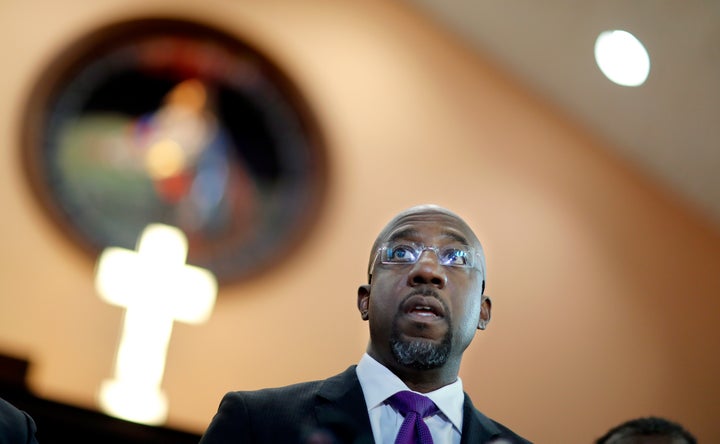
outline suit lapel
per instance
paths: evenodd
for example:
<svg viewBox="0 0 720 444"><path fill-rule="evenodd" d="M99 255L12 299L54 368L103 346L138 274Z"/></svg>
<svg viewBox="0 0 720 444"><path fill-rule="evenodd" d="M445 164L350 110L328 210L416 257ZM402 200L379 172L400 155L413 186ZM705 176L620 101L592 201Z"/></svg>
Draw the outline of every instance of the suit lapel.
<svg viewBox="0 0 720 444"><path fill-rule="evenodd" d="M463 427L461 439L461 444L481 443L485 443L494 437L502 433L493 422L475 408L467 394L465 393L463 411Z"/></svg>
<svg viewBox="0 0 720 444"><path fill-rule="evenodd" d="M355 372L355 366L352 366L342 373L324 381L318 391L315 410L319 426L330 430L341 442L356 443L373 443L371 426L363 393Z"/></svg>

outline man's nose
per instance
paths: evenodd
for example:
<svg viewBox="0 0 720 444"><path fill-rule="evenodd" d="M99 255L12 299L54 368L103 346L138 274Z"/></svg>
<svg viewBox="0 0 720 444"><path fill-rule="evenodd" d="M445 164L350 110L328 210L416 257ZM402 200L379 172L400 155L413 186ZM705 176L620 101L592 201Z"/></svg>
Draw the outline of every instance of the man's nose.
<svg viewBox="0 0 720 444"><path fill-rule="evenodd" d="M430 250L425 250L420 255L416 263L412 267L408 276L408 285L413 286L428 284L433 285L438 288L442 288L446 285L447 279L444 266L440 264L439 259L434 251Z"/></svg>

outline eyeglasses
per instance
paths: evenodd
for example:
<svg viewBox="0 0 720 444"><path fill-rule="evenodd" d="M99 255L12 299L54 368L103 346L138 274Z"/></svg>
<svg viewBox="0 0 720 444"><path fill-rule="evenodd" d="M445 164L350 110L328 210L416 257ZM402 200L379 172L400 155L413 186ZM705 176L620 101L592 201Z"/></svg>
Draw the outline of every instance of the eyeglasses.
<svg viewBox="0 0 720 444"><path fill-rule="evenodd" d="M404 265L413 264L417 262L424 251L429 250L434 251L441 265L451 267L474 268L479 265L479 271L483 271L479 258L479 254L471 247L465 245L444 247L429 246L413 243L386 242L379 247L368 274L372 275L376 263L379 257L381 263L392 265Z"/></svg>

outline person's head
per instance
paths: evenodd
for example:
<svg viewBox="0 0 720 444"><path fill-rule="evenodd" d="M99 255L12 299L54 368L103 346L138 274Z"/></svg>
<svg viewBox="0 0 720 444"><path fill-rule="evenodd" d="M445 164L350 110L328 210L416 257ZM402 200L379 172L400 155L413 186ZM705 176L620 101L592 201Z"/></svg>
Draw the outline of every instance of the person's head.
<svg viewBox="0 0 720 444"><path fill-rule="evenodd" d="M358 307L363 319L369 321L370 333L369 354L397 374L439 370L440 378L456 378L462 355L474 336L476 329L484 329L490 320L491 302L484 294L485 274L485 260L482 246L471 228L455 213L435 205L422 205L405 210L392 219L379 234L370 252L368 271L368 283L358 288Z"/></svg>
<svg viewBox="0 0 720 444"><path fill-rule="evenodd" d="M645 417L631 420L614 427L596 441L596 444L696 444L696 439L686 430L681 425L663 418L655 417Z"/></svg>

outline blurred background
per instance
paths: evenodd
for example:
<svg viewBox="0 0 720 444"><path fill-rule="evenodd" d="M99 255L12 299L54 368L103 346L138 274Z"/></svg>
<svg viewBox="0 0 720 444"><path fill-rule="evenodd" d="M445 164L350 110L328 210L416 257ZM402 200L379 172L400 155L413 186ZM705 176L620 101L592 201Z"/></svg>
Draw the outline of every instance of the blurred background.
<svg viewBox="0 0 720 444"><path fill-rule="evenodd" d="M328 377L359 361L368 340L367 327L356 310L356 288L366 281L367 254L378 231L397 211L418 203L437 203L464 215L485 246L488 270L487 292L493 299L493 321L468 349L460 375L477 408L537 443L590 442L621 421L654 414L681 422L703 442L720 441L717 419L720 333L716 327L720 305L720 186L718 182L718 67L719 7L712 2L576 2L482 1L227 1L105 0L0 2L0 54L4 60L0 88L0 202L4 207L0 277L0 354L8 356L3 373L22 380L47 411L81 412L101 424L99 393L104 381L117 376L116 355L125 326L125 307L108 302L95 287L95 267L102 246L133 247L146 218L178 223L189 237L188 262L211 269L220 278L217 295L205 320L173 323L161 382L168 413L158 428L194 440L208 425L224 392L275 386ZM94 87L114 69L127 69L126 54L93 66L76 79L61 75L89 46L95 31L116 23L150 18L196 22L245 43L251 50L237 59L218 57L231 65L209 85L153 83L141 92L114 92L112 106L125 96L154 97L153 108L99 116ZM205 147L179 157L208 167L212 180L191 200L186 175L166 173L178 158L166 154L139 173L130 154L114 181L88 181L77 169L107 179L107 171L92 169L100 155L72 152L73 147L92 146L98 137L115 150L162 127L161 110L183 108L181 128L201 128L183 135ZM625 87L610 83L594 62L595 37L612 28L633 32L650 52L650 75L643 86ZM42 434L44 413L27 408ZM88 193L112 182L116 194ZM253 71L266 59L278 72ZM242 91L246 98L222 102L233 91ZM133 424L118 422L109 427L119 433ZM224 206L219 189L236 194ZM245 124L257 133L229 133ZM255 156L266 144L271 156Z"/></svg>

